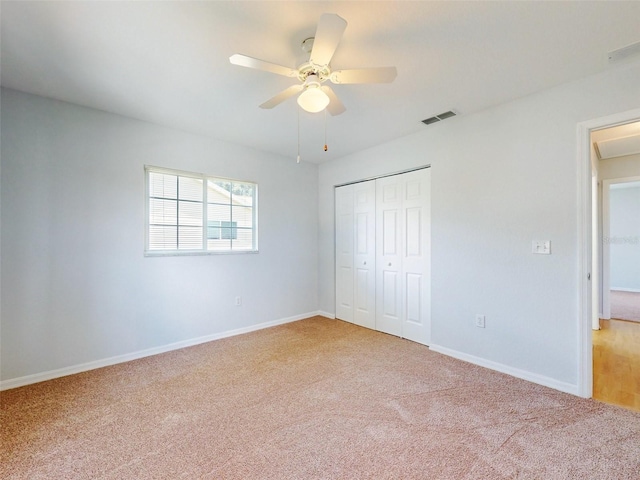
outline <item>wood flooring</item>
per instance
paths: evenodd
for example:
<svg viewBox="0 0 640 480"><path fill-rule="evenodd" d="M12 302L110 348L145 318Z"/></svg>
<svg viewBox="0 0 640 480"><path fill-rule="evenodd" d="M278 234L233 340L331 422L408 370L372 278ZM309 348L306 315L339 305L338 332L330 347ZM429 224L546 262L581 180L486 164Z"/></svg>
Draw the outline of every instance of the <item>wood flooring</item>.
<svg viewBox="0 0 640 480"><path fill-rule="evenodd" d="M640 411L640 323L613 319L611 320L600 320L601 331L593 331L593 398L604 402L629 408L636 411Z"/></svg>

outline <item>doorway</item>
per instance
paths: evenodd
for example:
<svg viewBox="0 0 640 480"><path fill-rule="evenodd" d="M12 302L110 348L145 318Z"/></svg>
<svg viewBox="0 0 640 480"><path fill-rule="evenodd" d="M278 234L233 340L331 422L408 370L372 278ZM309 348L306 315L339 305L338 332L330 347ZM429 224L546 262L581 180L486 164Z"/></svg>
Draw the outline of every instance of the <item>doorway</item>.
<svg viewBox="0 0 640 480"><path fill-rule="evenodd" d="M587 166L591 179L589 187L591 198L583 203L584 219L591 218L590 226L583 233L582 243L586 248L582 251L587 282L583 282L582 349L582 377L581 395L638 410L640 409L640 391L634 379L634 374L640 366L640 350L637 346L640 338L640 323L632 325L620 313L619 292L628 297L640 296L640 123L637 110L580 125L579 130L589 149L584 144L580 147L584 155L579 157L583 167Z"/></svg>
<svg viewBox="0 0 640 480"><path fill-rule="evenodd" d="M589 399L593 396L593 329L600 326L595 323L601 312L601 277L602 271L598 269L601 259L601 235L598 230L599 218L597 209L599 190L597 172L598 164L594 160L595 150L591 135L595 132L622 125L640 122L640 108L584 122L578 124L578 170L579 174L578 231L579 238L578 251L580 264L579 273L579 307L578 324L579 348L580 354L578 364L578 394Z"/></svg>

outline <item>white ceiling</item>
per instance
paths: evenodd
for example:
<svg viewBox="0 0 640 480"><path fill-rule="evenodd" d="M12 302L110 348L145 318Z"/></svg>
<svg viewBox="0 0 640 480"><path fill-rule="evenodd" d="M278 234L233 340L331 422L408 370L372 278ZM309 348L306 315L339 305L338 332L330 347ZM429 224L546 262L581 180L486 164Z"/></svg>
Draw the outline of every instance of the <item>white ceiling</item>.
<svg viewBox="0 0 640 480"><path fill-rule="evenodd" d="M331 64L334 69L396 65L399 74L394 83L386 85L337 85L333 87L348 111L327 121L329 151L324 153L324 114L302 114L301 154L304 161L322 162L427 128L420 120L453 109L463 116L543 89L609 69L606 53L639 41L640 2L244 2L240 1L176 2L11 2L1 1L1 81L4 86L194 132L295 158L296 152L296 104L294 98L270 111L257 106L293 83L291 79L229 64L228 57L237 52L287 66L296 66L301 40L314 34L317 21L323 12L337 13L348 21L348 27Z"/></svg>
<svg viewBox="0 0 640 480"><path fill-rule="evenodd" d="M640 188L640 182L627 182L623 183L618 183L612 184L610 185L610 189L615 190L623 189L636 188Z"/></svg>
<svg viewBox="0 0 640 480"><path fill-rule="evenodd" d="M640 154L640 121L638 121L596 131L591 134L591 140L594 144L599 160L614 158L631 155Z"/></svg>

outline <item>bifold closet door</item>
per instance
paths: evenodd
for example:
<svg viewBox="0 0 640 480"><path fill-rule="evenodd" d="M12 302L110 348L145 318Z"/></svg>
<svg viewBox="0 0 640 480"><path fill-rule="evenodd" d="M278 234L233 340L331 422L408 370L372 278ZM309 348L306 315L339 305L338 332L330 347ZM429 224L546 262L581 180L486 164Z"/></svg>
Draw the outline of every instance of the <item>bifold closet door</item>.
<svg viewBox="0 0 640 480"><path fill-rule="evenodd" d="M401 235L403 227L402 222L402 180L396 175L376 180L376 216L377 230L376 234L377 248L376 301L376 329L386 333L402 337L402 326L401 283L402 268Z"/></svg>
<svg viewBox="0 0 640 480"><path fill-rule="evenodd" d="M354 230L353 226L354 220L354 194L352 185L335 188L335 231L336 266L335 270L336 298L336 317L352 323L354 319L354 275L353 271L354 257L353 249L354 245Z"/></svg>
<svg viewBox="0 0 640 480"><path fill-rule="evenodd" d="M430 169L423 169L412 172L383 178L376 180L376 318L376 329L390 334L400 336L424 344L430 343Z"/></svg>
<svg viewBox="0 0 640 480"><path fill-rule="evenodd" d="M430 169L416 171L335 188L336 224L336 318L425 344L430 341Z"/></svg>
<svg viewBox="0 0 640 480"><path fill-rule="evenodd" d="M369 328L375 328L375 208L376 204L375 181L367 181L336 188L336 317Z"/></svg>

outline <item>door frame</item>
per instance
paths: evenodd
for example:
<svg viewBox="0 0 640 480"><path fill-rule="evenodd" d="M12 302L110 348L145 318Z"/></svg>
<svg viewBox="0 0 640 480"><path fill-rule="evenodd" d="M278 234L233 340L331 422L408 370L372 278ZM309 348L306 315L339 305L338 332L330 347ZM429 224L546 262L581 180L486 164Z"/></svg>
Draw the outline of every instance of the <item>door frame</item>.
<svg viewBox="0 0 640 480"><path fill-rule="evenodd" d="M592 176L590 132L640 120L640 107L615 114L578 123L577 128L577 140L578 184L577 194L578 224L578 283L578 323L577 328L578 336L578 366L577 379L578 395L587 398L591 398L593 393L592 336L592 311L593 283L600 280L591 278L592 268L592 250L594 246L592 240Z"/></svg>

